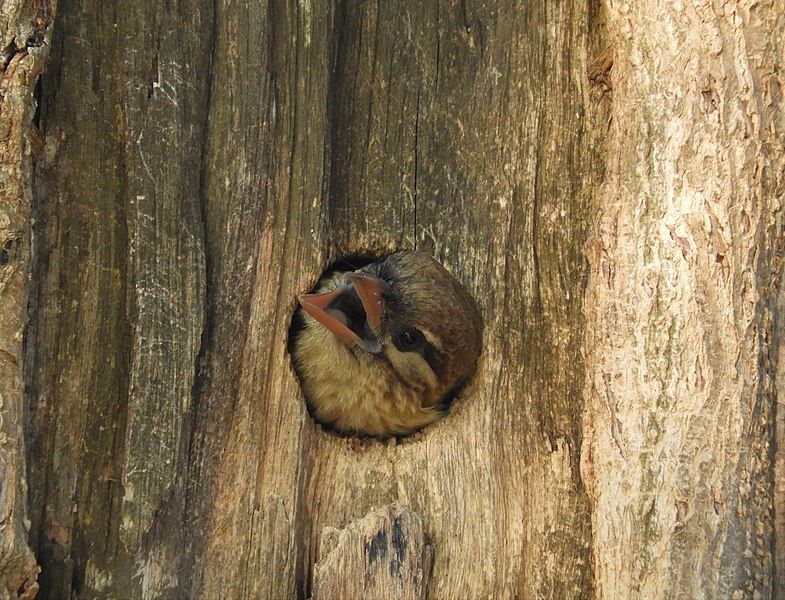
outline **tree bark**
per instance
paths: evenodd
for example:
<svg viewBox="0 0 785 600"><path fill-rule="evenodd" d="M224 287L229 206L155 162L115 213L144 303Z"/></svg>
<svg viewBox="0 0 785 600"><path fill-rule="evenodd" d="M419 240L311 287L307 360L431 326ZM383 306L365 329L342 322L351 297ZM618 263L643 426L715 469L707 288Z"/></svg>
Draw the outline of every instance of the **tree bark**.
<svg viewBox="0 0 785 600"><path fill-rule="evenodd" d="M186 469L193 405L192 390L204 319L204 231L201 217L200 174L208 83L211 12L200 4L64 2L55 25L55 59L44 79L41 122L47 145L36 171L36 238L32 317L28 333L27 371L31 417L29 436L32 522L31 541L42 566L42 596L55 598L76 596L160 597L178 588L169 571L179 565L184 498L180 491ZM169 514L181 520L176 530L163 525Z"/></svg>
<svg viewBox="0 0 785 600"><path fill-rule="evenodd" d="M556 597L589 595L589 509L579 476L582 294L586 271L581 252L589 215L591 184L600 177L600 155L585 61L601 48L588 5L433 3L244 3L195 1L176 5L65 3L56 27L56 61L43 83L42 123L47 149L36 179L38 239L27 367L31 406L30 447L32 542L43 568L41 583L45 596L303 597L313 593L314 564L327 559L324 536L396 501L418 515L434 560L427 597L532 595ZM295 294L311 287L327 263L346 254L381 253L413 246L432 252L472 289L486 316L485 359L477 380L444 422L402 443L343 439L321 430L308 418L286 349Z"/></svg>
<svg viewBox="0 0 785 600"><path fill-rule="evenodd" d="M0 598L34 598L38 590L37 576L39 569L26 538L30 523L27 516L27 483L23 426L23 333L27 321L28 279L30 275L31 213L33 155L41 151L39 134L33 122L36 107L33 92L48 55L48 27L52 16L46 2L31 4L14 1L4 3L0 23L0 40L2 44L2 75L0 79L0 254Z"/></svg>
<svg viewBox="0 0 785 600"><path fill-rule="evenodd" d="M587 246L591 272L587 296L587 379L583 472L592 502L594 576L600 597L774 598L773 515L783 509L782 496L775 497L773 464L776 365L782 325L774 311L782 270L785 111L782 104L783 33L785 13L777 2L705 3L611 3L609 24L614 50L612 128L607 175L601 196L595 235Z"/></svg>
<svg viewBox="0 0 785 600"><path fill-rule="evenodd" d="M8 593L49 598L530 598L775 597L783 588L782 420L775 395L783 377L781 307L783 165L782 41L785 13L773 0L716 5L683 2L411 1L203 0L117 2L63 0L53 27L52 58L40 88L41 150L30 156L31 91L48 45L6 64L7 91L0 120L14 134L0 144L0 179L22 203L8 206L13 242L0 275L12 282L1 291L2 399L6 491L1 505L6 522L0 568ZM412 246L434 254L475 295L484 317L484 349L478 374L443 420L410 438L386 441L336 436L310 419L287 350L296 294L309 290L326 267L340 258L378 255ZM25 457L29 482L30 542L41 576L24 541ZM22 370L27 416L21 438Z"/></svg>

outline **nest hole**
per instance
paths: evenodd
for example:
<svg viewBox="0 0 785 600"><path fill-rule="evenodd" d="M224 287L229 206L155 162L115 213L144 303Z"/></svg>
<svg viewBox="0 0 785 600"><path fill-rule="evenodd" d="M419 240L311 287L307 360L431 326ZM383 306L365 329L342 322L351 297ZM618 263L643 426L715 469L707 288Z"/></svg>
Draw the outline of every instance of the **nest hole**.
<svg viewBox="0 0 785 600"><path fill-rule="evenodd" d="M444 397L439 405L442 416L433 422L410 433L390 435L377 435L359 432L349 432L338 429L331 425L320 420L313 412L307 401L302 375L295 359L295 346L297 338L305 328L304 311L297 305L291 319L287 343L287 348L293 368L301 388L307 411L312 420L320 430L333 437L369 443L391 441L399 442L420 440L424 434L448 419L454 404L474 379L474 376L460 383ZM319 287L321 281L337 272L348 272L355 271L373 263L384 259L388 254L353 253L343 256L330 263L313 283L308 290L298 290L298 293L314 293ZM362 443L363 447L368 444Z"/></svg>

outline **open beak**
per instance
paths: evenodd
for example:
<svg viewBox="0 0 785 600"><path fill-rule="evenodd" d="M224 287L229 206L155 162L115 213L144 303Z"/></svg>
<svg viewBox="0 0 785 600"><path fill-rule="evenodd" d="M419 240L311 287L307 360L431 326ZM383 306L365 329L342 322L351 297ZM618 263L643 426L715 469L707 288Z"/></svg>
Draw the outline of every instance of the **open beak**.
<svg viewBox="0 0 785 600"><path fill-rule="evenodd" d="M381 345L376 334L384 316L384 307L383 294L388 286L382 279L371 274L360 271L346 274L349 283L338 290L315 294L305 294L298 296L299 303L306 312L345 344L350 346L356 344L371 353L381 352Z"/></svg>

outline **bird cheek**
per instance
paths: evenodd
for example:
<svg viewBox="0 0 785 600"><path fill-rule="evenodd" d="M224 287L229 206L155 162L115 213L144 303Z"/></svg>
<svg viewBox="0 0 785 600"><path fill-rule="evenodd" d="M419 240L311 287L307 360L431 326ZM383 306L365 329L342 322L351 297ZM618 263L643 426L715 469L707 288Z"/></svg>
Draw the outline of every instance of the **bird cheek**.
<svg viewBox="0 0 785 600"><path fill-rule="evenodd" d="M438 380L422 356L414 352L401 352L393 347L388 350L388 356L391 363L401 379L414 388L433 390L437 389L438 385Z"/></svg>

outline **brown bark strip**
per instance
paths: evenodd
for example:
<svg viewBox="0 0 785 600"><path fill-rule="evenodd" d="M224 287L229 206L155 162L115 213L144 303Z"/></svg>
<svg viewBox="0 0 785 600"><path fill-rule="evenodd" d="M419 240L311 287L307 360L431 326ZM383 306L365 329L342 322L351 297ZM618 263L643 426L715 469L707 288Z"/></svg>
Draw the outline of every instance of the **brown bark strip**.
<svg viewBox="0 0 785 600"><path fill-rule="evenodd" d="M776 403L775 408L775 430L773 475L774 493L774 564L773 598L785 597L785 328L782 321L785 310L785 286L782 281L785 274L785 236L781 236L777 248L777 259L774 266L779 285L774 313L776 319L772 339L773 352L772 363L777 365L774 377ZM781 210L776 227L778 231L785 231L785 213Z"/></svg>
<svg viewBox="0 0 785 600"><path fill-rule="evenodd" d="M38 586L36 582L38 567L26 541L27 515L27 488L22 419L23 415L22 354L22 336L26 322L27 288L29 273L30 239L29 220L32 161L29 150L28 132L34 111L31 81L35 81L41 68L42 58L19 53L6 70L0 119L0 183L3 193L0 203L0 329L0 480L1 491L0 521L4 525L0 529L0 598L34 597Z"/></svg>
<svg viewBox="0 0 785 600"><path fill-rule="evenodd" d="M585 342L587 361L585 436L581 468L592 500L593 556L597 594L602 598L739 597L772 597L772 503L773 379L777 352L772 348L773 308L780 268L774 259L781 230L785 158L782 83L785 16L781 3L771 2L609 2L610 30L615 52L613 63L612 147L594 240L586 247L592 271L586 301L588 330Z"/></svg>
<svg viewBox="0 0 785 600"><path fill-rule="evenodd" d="M30 251L31 239L30 220L34 141L31 137L35 128L32 124L36 106L33 91L49 54L47 47L24 46L24 41L35 34L41 41L48 38L47 23L36 25L27 2L10 2L4 4L0 25L0 37L4 51L11 57L4 66L0 88L0 252L0 499L0 598L34 598L39 588L37 580L39 568L26 540L30 524L27 517L27 480L23 426L23 334L27 321L28 285L30 273Z"/></svg>
<svg viewBox="0 0 785 600"><path fill-rule="evenodd" d="M287 352L287 337L296 291L306 289L324 261L323 239L329 163L329 130L327 106L334 19L332 2L301 3L278 0L253 5L241 0L222 0L218 5L208 139L204 157L204 185L210 303L204 364L200 375L198 408L189 485L193 511L201 526L192 531L191 544L199 567L191 572L193 597L274 598L302 597L307 584L298 560L303 548L303 495L299 480L304 469L302 428L308 418Z"/></svg>

